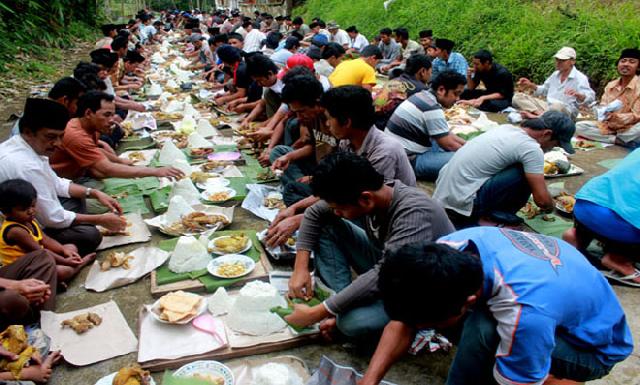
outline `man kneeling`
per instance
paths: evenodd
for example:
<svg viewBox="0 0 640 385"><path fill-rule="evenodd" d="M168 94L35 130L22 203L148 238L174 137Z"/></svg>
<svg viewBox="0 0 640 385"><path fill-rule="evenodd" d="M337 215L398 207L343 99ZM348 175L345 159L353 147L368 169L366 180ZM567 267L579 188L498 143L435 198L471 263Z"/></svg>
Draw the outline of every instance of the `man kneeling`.
<svg viewBox="0 0 640 385"><path fill-rule="evenodd" d="M448 328L466 317L455 357L449 371L447 384L567 384L593 380L607 375L615 364L625 359L633 350L631 334L622 309L612 289L602 276L575 248L561 240L536 234L491 227L476 227L456 232L439 240L439 244L425 242L406 245L387 257L381 268L379 282L385 309L392 320L386 328L361 385L377 384L394 360L403 355L411 344L414 330L427 327Z"/></svg>

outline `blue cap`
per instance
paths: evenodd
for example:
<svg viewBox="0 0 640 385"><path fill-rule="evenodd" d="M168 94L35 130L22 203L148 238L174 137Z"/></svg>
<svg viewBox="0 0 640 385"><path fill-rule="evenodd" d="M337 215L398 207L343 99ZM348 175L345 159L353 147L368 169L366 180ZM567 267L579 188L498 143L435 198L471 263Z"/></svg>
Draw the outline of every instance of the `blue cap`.
<svg viewBox="0 0 640 385"><path fill-rule="evenodd" d="M312 43L313 43L317 45L325 45L328 43L328 39L326 35L322 34L316 34L312 39Z"/></svg>

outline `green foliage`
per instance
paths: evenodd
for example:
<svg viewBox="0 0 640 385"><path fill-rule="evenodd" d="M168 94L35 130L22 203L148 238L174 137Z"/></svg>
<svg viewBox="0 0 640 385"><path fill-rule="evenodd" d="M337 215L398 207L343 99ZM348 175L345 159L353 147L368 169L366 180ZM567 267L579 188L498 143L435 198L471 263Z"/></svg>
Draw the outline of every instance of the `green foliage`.
<svg viewBox="0 0 640 385"><path fill-rule="evenodd" d="M383 27L394 28L405 25L416 39L419 30L432 29L436 36L448 38L458 43L455 48L469 58L479 49L491 49L499 62L511 70L516 77L525 76L537 82L543 81L554 69L553 54L563 45L574 47L578 54L577 67L588 75L596 88L602 89L607 82L616 76L615 63L621 50L630 47L637 47L640 36L640 20L637 16L640 6L640 1L604 0L586 0L574 2L517 0L450 0L446 1L424 0L397 0L389 5L388 12L384 9L382 0L308 0L305 4L295 9L293 15L302 15L309 19L318 15L326 21L335 20L343 26L355 25L370 39Z"/></svg>

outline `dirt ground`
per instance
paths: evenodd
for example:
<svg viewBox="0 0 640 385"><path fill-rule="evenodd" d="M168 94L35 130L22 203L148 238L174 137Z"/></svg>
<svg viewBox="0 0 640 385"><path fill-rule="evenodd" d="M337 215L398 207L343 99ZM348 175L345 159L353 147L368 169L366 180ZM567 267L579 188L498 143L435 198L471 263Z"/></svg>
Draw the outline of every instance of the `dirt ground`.
<svg viewBox="0 0 640 385"><path fill-rule="evenodd" d="M147 277L131 285L102 293L89 292L82 287L89 269L85 269L73 282L68 291L59 296L57 312L63 312L80 309L113 300L117 303L135 334L137 334L137 315L141 306L153 302L150 292L150 279ZM453 353L436 352L411 357L407 356L394 366L387 376L388 380L405 385L444 384ZM370 353L368 349L357 348L349 343L309 345L276 353L270 355L290 354L302 358L312 370L316 367L322 355L326 355L340 364L352 366L359 370L366 369ZM127 355L85 367L72 367L64 362L56 367L49 383L54 385L71 384L93 384L97 379L136 361L136 353ZM562 178L569 193L573 193L589 179L606 171L606 169L597 164L600 160L623 158L627 152L624 148L615 146L609 148L577 153L571 160L586 171L581 176ZM617 366L608 377L589 383L601 385L626 384L640 384L640 356L637 349L630 358ZM640 334L640 300L634 289L620 286L614 286L626 312L637 345ZM4 99L0 105L0 141L7 137L10 125L5 122L11 114L21 110L30 87L26 84L18 89L14 97ZM264 229L267 223L238 207L231 229ZM78 48L70 53L61 72L69 74L79 59L85 59L90 47L86 46ZM156 231L152 230L154 244L165 237ZM429 183L421 183L421 187L430 193L433 185ZM139 245L131 245L123 247L123 251L139 247ZM154 378L159 381L162 373L155 373ZM287 265L276 268L287 269Z"/></svg>

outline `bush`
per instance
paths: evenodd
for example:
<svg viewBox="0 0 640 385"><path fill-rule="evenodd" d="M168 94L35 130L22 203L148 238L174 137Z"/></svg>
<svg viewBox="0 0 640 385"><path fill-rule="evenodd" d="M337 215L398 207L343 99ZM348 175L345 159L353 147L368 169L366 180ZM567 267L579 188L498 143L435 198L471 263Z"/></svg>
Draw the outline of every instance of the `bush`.
<svg viewBox="0 0 640 385"><path fill-rule="evenodd" d="M308 0L305 4L295 9L293 15L302 15L307 19L318 16L326 21L335 20L343 26L356 25L366 37L371 39L383 27L395 28L401 26L407 27L414 39L421 29L432 29L436 36L449 38L457 43L455 50L470 58L475 51L482 48L491 50L498 61L512 71L516 78L524 76L540 84L554 69L553 54L562 46L572 46L578 53L577 67L590 77L594 89L602 90L608 81L616 77L615 63L621 50L630 47L637 47L640 36L640 18L637 17L640 1L604 0L585 0L576 2L513 0L450 0L446 1L426 0L395 0L385 12L382 1L360 0Z"/></svg>

